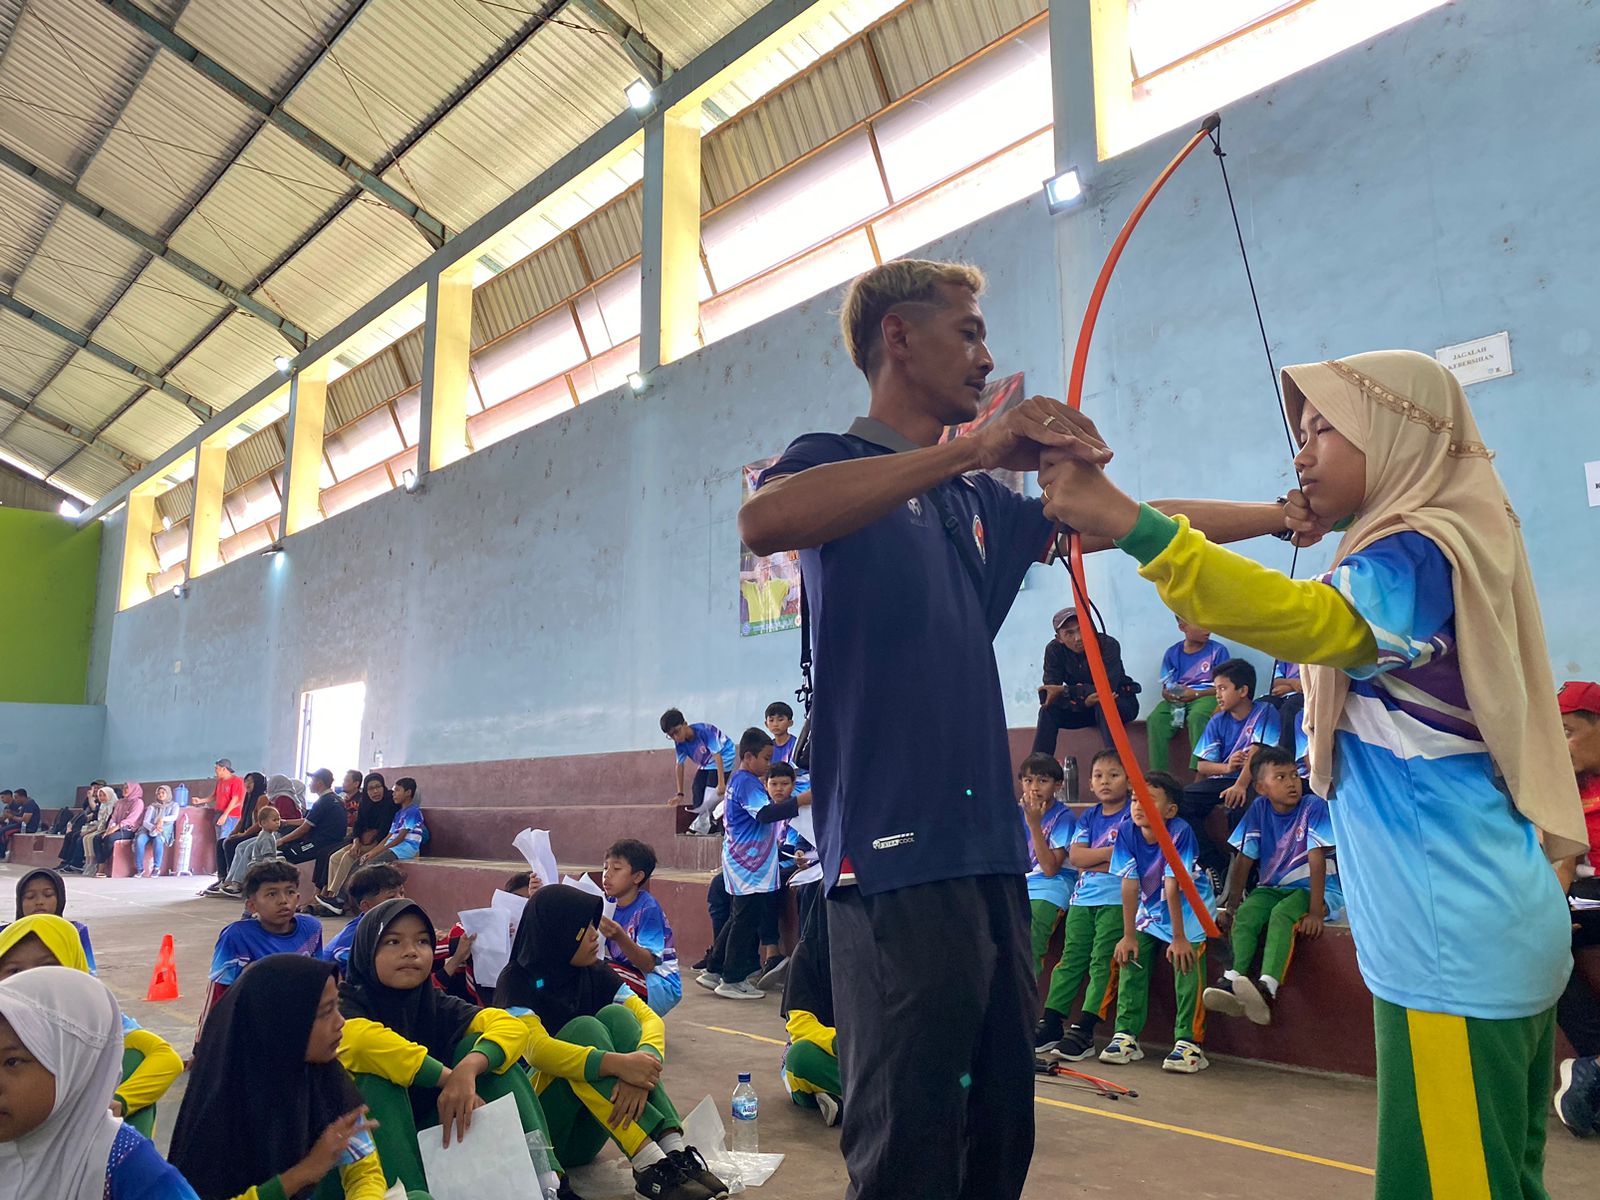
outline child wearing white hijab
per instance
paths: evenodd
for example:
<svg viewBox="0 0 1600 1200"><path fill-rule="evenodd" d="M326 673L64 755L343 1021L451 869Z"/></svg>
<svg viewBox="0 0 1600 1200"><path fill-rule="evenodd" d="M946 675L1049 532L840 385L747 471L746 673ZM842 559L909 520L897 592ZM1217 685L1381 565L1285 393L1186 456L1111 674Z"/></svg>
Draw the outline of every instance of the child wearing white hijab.
<svg viewBox="0 0 1600 1200"><path fill-rule="evenodd" d="M65 967L47 965L0 980L0 1196L42 1200L198 1200L182 1176L160 1157L152 1142L109 1112L110 1099L120 1080L123 1045L120 1011L113 994L94 977Z"/></svg>

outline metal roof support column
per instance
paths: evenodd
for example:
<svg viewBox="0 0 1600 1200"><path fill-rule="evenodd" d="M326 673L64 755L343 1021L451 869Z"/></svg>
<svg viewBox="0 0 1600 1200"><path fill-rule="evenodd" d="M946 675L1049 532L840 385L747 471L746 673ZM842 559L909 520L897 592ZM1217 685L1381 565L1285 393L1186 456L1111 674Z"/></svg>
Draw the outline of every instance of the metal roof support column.
<svg viewBox="0 0 1600 1200"><path fill-rule="evenodd" d="M701 151L700 103L694 99L651 115L645 125L643 194L642 295L640 369L642 374L699 350L700 241Z"/></svg>
<svg viewBox="0 0 1600 1200"><path fill-rule="evenodd" d="M192 580L221 565L220 546L221 521L228 451L225 441L219 440L203 442L196 450L196 468L194 478L194 502L189 524L190 535L188 551L187 576Z"/></svg>
<svg viewBox="0 0 1600 1200"><path fill-rule="evenodd" d="M423 344L422 383L418 446L417 479L419 483L429 474L467 456L466 403L469 388L472 315L472 276L475 260L468 259L439 273L428 281Z"/></svg>
<svg viewBox="0 0 1600 1200"><path fill-rule="evenodd" d="M327 394L327 362L325 358L304 369L296 369L291 376L280 541L322 520L319 502Z"/></svg>

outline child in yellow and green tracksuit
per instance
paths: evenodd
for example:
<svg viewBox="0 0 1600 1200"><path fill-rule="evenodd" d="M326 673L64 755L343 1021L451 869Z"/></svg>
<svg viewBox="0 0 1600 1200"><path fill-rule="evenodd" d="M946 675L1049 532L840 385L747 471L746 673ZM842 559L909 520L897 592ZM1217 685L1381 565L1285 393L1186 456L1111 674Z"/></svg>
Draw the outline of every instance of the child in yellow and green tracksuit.
<svg viewBox="0 0 1600 1200"><path fill-rule="evenodd" d="M1284 369L1285 413L1301 445L1294 464L1302 484L1285 503L1285 523L1303 545L1336 528L1344 532L1332 570L1319 580L1296 581L1211 544L1188 524L1131 501L1100 470L1049 460L1040 469L1048 514L1086 534L1115 539L1174 612L1269 654L1303 664L1311 789L1329 800L1349 915L1363 977L1374 996L1379 1088L1377 1200L1478 1200L1545 1197L1542 1176L1556 1004L1572 968L1567 907L1552 864L1586 850L1584 818L1565 749L1543 629L1519 526L1457 380L1426 354L1390 350Z"/></svg>
<svg viewBox="0 0 1600 1200"><path fill-rule="evenodd" d="M819 889L812 889L810 906L803 919L802 934L790 960L781 1010L789 1037L783 1060L784 1079L795 1105L819 1109L827 1127L840 1122L843 1093L836 1046L837 1032L834 1012L825 901Z"/></svg>

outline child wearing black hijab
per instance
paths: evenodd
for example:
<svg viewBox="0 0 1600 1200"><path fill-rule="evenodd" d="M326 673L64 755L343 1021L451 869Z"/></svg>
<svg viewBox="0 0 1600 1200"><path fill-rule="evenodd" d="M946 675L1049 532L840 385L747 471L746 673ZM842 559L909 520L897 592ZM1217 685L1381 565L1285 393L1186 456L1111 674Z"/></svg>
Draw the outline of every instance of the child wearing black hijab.
<svg viewBox="0 0 1600 1200"><path fill-rule="evenodd" d="M368 910L358 926L339 993L344 1025L338 1054L378 1122L376 1141L387 1178L422 1191L428 1187L416 1138L416 1130L443 1124L445 1145L469 1135L473 1109L509 1093L515 1097L524 1131L541 1130L550 1140L539 1102L525 1072L513 1068L524 1052L528 1034L522 1022L500 1009L477 1007L441 992L432 982L435 929L424 911L413 901L395 897ZM563 1181L562 1197L571 1196Z"/></svg>
<svg viewBox="0 0 1600 1200"><path fill-rule="evenodd" d="M387 1187L362 1096L337 1057L342 1027L334 964L298 955L277 953L252 963L208 1015L206 1038L199 1044L168 1156L203 1200L303 1200L333 1171L345 1200L382 1200ZM250 1136L237 1137L242 1122ZM220 1121L221 1112L240 1118Z"/></svg>
<svg viewBox="0 0 1600 1200"><path fill-rule="evenodd" d="M571 1167L591 1161L610 1137L633 1163L636 1194L653 1200L708 1200L727 1196L727 1187L710 1171L697 1149L684 1143L681 1118L658 1081L664 1062L663 1021L602 961L598 926L604 908L600 897L566 885L544 885L528 899L512 948L511 961L498 977L496 1003L520 1015L527 1028L527 1058L536 1071L534 1083L548 1119L557 1156Z"/></svg>
<svg viewBox="0 0 1600 1200"><path fill-rule="evenodd" d="M66 903L66 889L63 877L57 871L47 868L36 868L26 872L18 881L16 889L16 916L18 920L36 913L50 913L64 918ZM90 974L96 973L96 964L87 926L80 922L71 921L79 934Z"/></svg>

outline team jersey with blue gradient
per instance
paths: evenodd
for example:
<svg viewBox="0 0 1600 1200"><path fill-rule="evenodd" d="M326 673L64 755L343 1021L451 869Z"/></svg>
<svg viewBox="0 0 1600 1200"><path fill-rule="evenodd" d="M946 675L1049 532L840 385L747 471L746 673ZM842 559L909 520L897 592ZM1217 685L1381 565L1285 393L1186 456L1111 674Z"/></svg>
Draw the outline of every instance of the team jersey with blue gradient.
<svg viewBox="0 0 1600 1200"><path fill-rule="evenodd" d="M1145 839L1141 831L1130 820L1118 833L1109 872L1120 890L1122 879L1134 878L1139 882L1140 895L1134 928L1170 944L1173 939L1173 928L1165 891L1165 879L1175 877L1175 873L1163 856L1159 844ZM1182 818L1172 817L1166 824L1179 858L1195 883L1208 912L1215 908L1215 899L1208 873L1198 871L1198 844L1192 828ZM1186 899L1179 895L1184 914L1184 932L1190 942L1205 942L1206 932Z"/></svg>
<svg viewBox="0 0 1600 1200"><path fill-rule="evenodd" d="M1211 638L1197 651L1187 653L1183 639L1168 648L1162 659L1160 682L1163 689L1187 688L1203 694L1211 692L1213 688L1213 675L1216 668L1232 657L1231 651L1221 642Z"/></svg>
<svg viewBox="0 0 1600 1200"><path fill-rule="evenodd" d="M735 772L736 758L736 747L733 741L716 726L702 723L690 724L694 737L688 742L675 745L676 761L689 762L699 770L715 769L716 761L720 757L725 773L730 776Z"/></svg>
<svg viewBox="0 0 1600 1200"><path fill-rule="evenodd" d="M779 847L784 827L782 822L763 823L754 816L771 802L761 779L742 769L734 773L728 784L722 859L724 883L730 895L745 895L776 891L779 886Z"/></svg>
<svg viewBox="0 0 1600 1200"><path fill-rule="evenodd" d="M1125 802L1115 812L1107 814L1101 804L1096 804L1084 812L1077 820L1069 845L1083 845L1092 848L1113 848L1120 830L1130 823L1131 805ZM1080 870L1070 904L1084 906L1121 905L1121 882L1106 870Z"/></svg>
<svg viewBox="0 0 1600 1200"><path fill-rule="evenodd" d="M1244 718L1236 718L1224 711L1219 710L1210 718L1195 750L1195 757L1214 763L1223 763L1235 752L1255 744L1277 744L1280 733L1278 710L1265 701L1257 700Z"/></svg>
<svg viewBox="0 0 1600 1200"><path fill-rule="evenodd" d="M1257 796L1230 837L1229 842L1245 856L1259 862L1259 886L1278 888L1311 888L1310 849L1320 848L1330 851L1325 860L1324 900L1328 919L1335 919L1344 907L1333 849L1337 843L1327 803L1315 794L1304 793L1296 808L1286 813L1279 813L1265 796Z"/></svg>
<svg viewBox="0 0 1600 1200"><path fill-rule="evenodd" d="M1026 877L1030 901L1045 900L1064 910L1069 905L1078 874L1064 859L1055 876L1046 875L1039 863L1032 836L1025 815L1023 815L1024 836L1027 842L1030 868ZM1040 822L1047 845L1064 850L1070 845L1076 825L1074 814L1068 806L1057 800L1045 811Z"/></svg>

